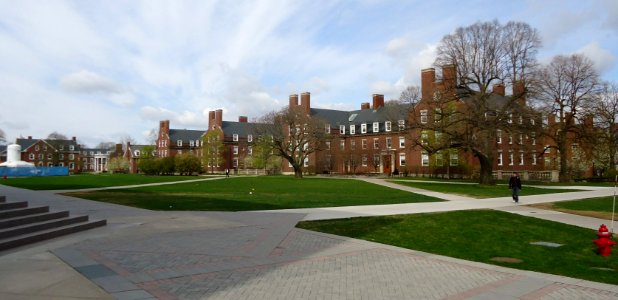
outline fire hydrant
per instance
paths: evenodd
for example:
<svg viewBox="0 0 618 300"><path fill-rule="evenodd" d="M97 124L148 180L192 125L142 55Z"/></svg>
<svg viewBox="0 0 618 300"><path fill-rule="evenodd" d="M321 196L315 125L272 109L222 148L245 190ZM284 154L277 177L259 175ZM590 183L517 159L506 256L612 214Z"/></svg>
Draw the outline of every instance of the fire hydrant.
<svg viewBox="0 0 618 300"><path fill-rule="evenodd" d="M612 247L617 244L616 243L610 239L610 234L605 224L602 224L599 229L597 233L598 239L594 240L594 244L598 247L597 251L599 255L604 256L610 256L611 252L611 247Z"/></svg>

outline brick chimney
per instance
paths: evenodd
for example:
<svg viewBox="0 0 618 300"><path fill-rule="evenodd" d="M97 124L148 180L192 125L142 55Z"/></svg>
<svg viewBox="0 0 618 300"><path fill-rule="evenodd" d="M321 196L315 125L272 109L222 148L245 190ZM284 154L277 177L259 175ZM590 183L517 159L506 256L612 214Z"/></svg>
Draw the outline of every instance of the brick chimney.
<svg viewBox="0 0 618 300"><path fill-rule="evenodd" d="M212 129L214 124L215 124L215 111L209 111L208 116L208 129Z"/></svg>
<svg viewBox="0 0 618 300"><path fill-rule="evenodd" d="M219 128L222 128L222 109L217 109L215 112L215 121L214 125L216 125L218 129Z"/></svg>
<svg viewBox="0 0 618 300"><path fill-rule="evenodd" d="M373 110L376 110L382 107L384 107L384 95L380 94L373 94Z"/></svg>
<svg viewBox="0 0 618 300"><path fill-rule="evenodd" d="M428 69L423 69L421 72L421 82L422 100L428 101L432 100L433 96L435 81L435 69L433 68L426 68Z"/></svg>
<svg viewBox="0 0 618 300"><path fill-rule="evenodd" d="M292 108L298 106L298 95L296 94L291 94L289 97L289 108Z"/></svg>
<svg viewBox="0 0 618 300"><path fill-rule="evenodd" d="M72 141L76 142L76 138L74 135L72 138Z"/></svg>
<svg viewBox="0 0 618 300"><path fill-rule="evenodd" d="M523 81L517 81L513 83L513 97L515 97L517 102L521 105L524 106L526 105L526 101L525 94L526 90L525 89L525 85Z"/></svg>
<svg viewBox="0 0 618 300"><path fill-rule="evenodd" d="M248 117L246 116L239 116L238 122L243 123L247 123L248 121Z"/></svg>
<svg viewBox="0 0 618 300"><path fill-rule="evenodd" d="M456 88L457 81L456 78L456 69L455 65L449 64L451 65L443 65L442 68L443 85L446 90L452 90Z"/></svg>
<svg viewBox="0 0 618 300"><path fill-rule="evenodd" d="M123 152L123 145L121 144L115 144L115 149L114 156L122 156ZM131 149L130 148L130 142L127 142L127 150Z"/></svg>
<svg viewBox="0 0 618 300"><path fill-rule="evenodd" d="M310 113L310 93L308 92L304 92L302 93L301 94L301 103L300 105L304 112L309 115Z"/></svg>
<svg viewBox="0 0 618 300"><path fill-rule="evenodd" d="M32 136L28 136L28 140L31 140L32 138Z"/></svg>
<svg viewBox="0 0 618 300"><path fill-rule="evenodd" d="M169 120L163 120L161 121L160 122L160 129L159 127L160 137L164 132L167 135L169 135Z"/></svg>
<svg viewBox="0 0 618 300"><path fill-rule="evenodd" d="M361 103L361 110L371 109L370 108L370 103L368 102L363 102L365 103Z"/></svg>
<svg viewBox="0 0 618 300"><path fill-rule="evenodd" d="M503 84L499 83L498 84L494 84L492 90L493 93L496 94L503 96L505 96L505 86Z"/></svg>

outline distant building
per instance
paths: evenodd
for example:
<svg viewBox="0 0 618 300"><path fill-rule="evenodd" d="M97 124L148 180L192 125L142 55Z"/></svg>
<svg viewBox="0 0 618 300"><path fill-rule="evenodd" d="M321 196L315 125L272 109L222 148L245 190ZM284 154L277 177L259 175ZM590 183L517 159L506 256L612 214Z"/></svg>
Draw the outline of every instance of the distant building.
<svg viewBox="0 0 618 300"><path fill-rule="evenodd" d="M108 167L108 163L110 159L123 153L122 144L116 144L115 147L105 148L81 148L81 162L80 164L81 172L92 172L96 173L107 172L109 171Z"/></svg>
<svg viewBox="0 0 618 300"><path fill-rule="evenodd" d="M21 160L32 163L36 166L44 166L49 167L56 166L67 167L70 172L81 172L80 165L81 157L80 146L77 142L75 137L69 140L49 139L34 139L30 136L26 139L20 138L16 139L16 144L20 145L22 150L21 156Z"/></svg>

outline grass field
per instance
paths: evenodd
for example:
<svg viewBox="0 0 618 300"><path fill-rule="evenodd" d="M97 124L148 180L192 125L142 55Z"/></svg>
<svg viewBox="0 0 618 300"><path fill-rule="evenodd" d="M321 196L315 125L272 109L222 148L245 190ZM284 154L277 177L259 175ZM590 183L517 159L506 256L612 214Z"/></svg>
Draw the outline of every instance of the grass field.
<svg viewBox="0 0 618 300"><path fill-rule="evenodd" d="M34 177L16 178L0 179L0 184L34 190L57 190L80 189L141 184L198 179L202 177L190 176L149 176L130 174L81 174L79 175L44 177Z"/></svg>
<svg viewBox="0 0 618 300"><path fill-rule="evenodd" d="M546 209L561 211L567 213L575 214L610 220L612 216L612 210L614 205L613 200L613 196L606 197L590 198L572 201L565 201L550 203L535 204L530 206ZM617 205L616 209L618 209L618 202Z"/></svg>
<svg viewBox="0 0 618 300"><path fill-rule="evenodd" d="M508 197L512 194L507 185L494 185L490 186L473 183L466 183L460 182L456 183L450 182L451 183L437 181L435 182L426 182L402 180L388 180L394 183L417 188L451 194L455 194L480 199L485 198L504 197ZM567 192L582 191L577 189L568 190L562 189L540 188L524 186L520 192L521 196L541 194L562 193Z"/></svg>
<svg viewBox="0 0 618 300"><path fill-rule="evenodd" d="M343 206L404 203L443 201L436 198L406 192L375 185L352 179L339 179L311 178L297 179L293 177L279 176L269 177L235 177L224 179L201 182L104 191L70 193L68 195L99 201L137 207L154 210L206 210L229 211L264 210L276 209Z"/></svg>
<svg viewBox="0 0 618 300"><path fill-rule="evenodd" d="M618 256L602 257L594 253L595 248L592 242L596 237L595 231L568 225L496 211L478 210L440 213L362 218L356 218L340 220L301 222L297 227L383 243L411 249L469 260L521 269L554 274L613 284L618 284ZM529 244L538 241L558 243L564 245L556 248ZM511 263L492 260L498 258L520 259L520 263Z"/></svg>

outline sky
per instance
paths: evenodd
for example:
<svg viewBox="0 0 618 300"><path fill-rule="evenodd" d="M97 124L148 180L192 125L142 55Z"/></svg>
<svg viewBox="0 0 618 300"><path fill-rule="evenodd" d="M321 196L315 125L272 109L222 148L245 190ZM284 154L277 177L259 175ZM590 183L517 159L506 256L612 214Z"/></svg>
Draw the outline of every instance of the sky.
<svg viewBox="0 0 618 300"><path fill-rule="evenodd" d="M420 71L433 65L436 47L442 38L459 27L492 20L526 22L540 32L543 45L537 57L543 63L549 62L555 55L581 53L592 59L602 79L618 83L618 0L477 1L325 0L272 0L122 1L0 0L0 127L9 143L20 137L46 138L53 131L72 137L91 148L102 142L118 142L129 137L139 144L150 143L149 133L158 129L160 120L170 120L171 129L207 129L209 111L222 108L224 121L237 121L239 116L247 116L250 121L288 104L289 95L311 92L311 107L345 110L359 110L361 102L371 102L371 94L384 94L386 99L396 99L407 85L420 85Z"/></svg>

